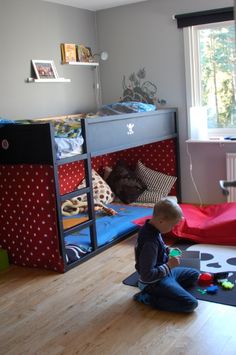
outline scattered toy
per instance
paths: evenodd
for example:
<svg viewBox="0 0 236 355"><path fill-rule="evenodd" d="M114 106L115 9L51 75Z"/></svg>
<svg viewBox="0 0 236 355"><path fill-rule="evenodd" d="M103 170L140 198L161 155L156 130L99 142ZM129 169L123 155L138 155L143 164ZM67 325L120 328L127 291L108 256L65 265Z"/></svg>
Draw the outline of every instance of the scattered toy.
<svg viewBox="0 0 236 355"><path fill-rule="evenodd" d="M207 291L208 290L204 289L197 288L197 291L201 293L203 295L207 293Z"/></svg>
<svg viewBox="0 0 236 355"><path fill-rule="evenodd" d="M200 274L200 275L198 279L198 284L201 286L208 286L213 283L213 276L209 273L204 273Z"/></svg>
<svg viewBox="0 0 236 355"><path fill-rule="evenodd" d="M217 293L219 288L218 287L217 285L210 285L206 290L207 293L210 294L216 294Z"/></svg>
<svg viewBox="0 0 236 355"><path fill-rule="evenodd" d="M234 288L234 284L229 281L225 281L221 283L221 285L224 289L229 290L233 289Z"/></svg>
<svg viewBox="0 0 236 355"><path fill-rule="evenodd" d="M220 282L218 281L225 279L223 280L227 279L227 278L229 274L228 272L217 272L219 273L215 273L213 277L214 277L214 282Z"/></svg>

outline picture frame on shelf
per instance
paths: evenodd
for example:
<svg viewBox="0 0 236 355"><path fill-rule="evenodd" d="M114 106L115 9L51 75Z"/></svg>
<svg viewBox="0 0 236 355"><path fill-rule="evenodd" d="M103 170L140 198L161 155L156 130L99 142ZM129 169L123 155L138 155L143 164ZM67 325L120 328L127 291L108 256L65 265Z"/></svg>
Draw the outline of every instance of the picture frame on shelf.
<svg viewBox="0 0 236 355"><path fill-rule="evenodd" d="M53 60L32 60L32 63L37 79L59 79L58 74Z"/></svg>
<svg viewBox="0 0 236 355"><path fill-rule="evenodd" d="M72 43L61 43L61 51L62 63L76 62L77 60L77 53L76 44Z"/></svg>
<svg viewBox="0 0 236 355"><path fill-rule="evenodd" d="M92 52L90 47L87 47L82 44L81 44L77 46L77 57L79 62L90 62L92 57Z"/></svg>

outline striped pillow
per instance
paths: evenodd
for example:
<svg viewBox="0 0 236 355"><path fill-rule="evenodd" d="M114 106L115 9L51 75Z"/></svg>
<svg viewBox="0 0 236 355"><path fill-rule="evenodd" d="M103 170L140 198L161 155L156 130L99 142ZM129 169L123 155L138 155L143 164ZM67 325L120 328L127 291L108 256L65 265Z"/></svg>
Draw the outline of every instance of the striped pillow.
<svg viewBox="0 0 236 355"><path fill-rule="evenodd" d="M65 246L66 252L66 260L67 264L69 264L78 260L89 252L91 251L88 247L87 249L82 246L80 246L72 244L68 244Z"/></svg>
<svg viewBox="0 0 236 355"><path fill-rule="evenodd" d="M136 201L141 202L145 202L145 203L149 202L154 203L167 196L170 192L174 184L178 177L172 176L166 175L166 174L155 171L147 167L139 160L136 167L136 174L143 184L147 186L147 189L138 197Z"/></svg>

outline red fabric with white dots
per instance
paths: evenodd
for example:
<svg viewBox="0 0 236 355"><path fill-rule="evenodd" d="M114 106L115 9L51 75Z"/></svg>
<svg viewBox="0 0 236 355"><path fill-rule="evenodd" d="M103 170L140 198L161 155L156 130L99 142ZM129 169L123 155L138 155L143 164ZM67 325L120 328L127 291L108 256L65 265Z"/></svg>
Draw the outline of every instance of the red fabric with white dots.
<svg viewBox="0 0 236 355"><path fill-rule="evenodd" d="M176 143L175 139L171 139L162 141L125 150L92 158L92 168L101 175L103 174L103 170L105 166L114 167L118 159L124 160L130 167L134 168L138 160L141 160L143 164L149 168L169 175L176 176L177 172L176 151ZM60 193L64 194L75 190L84 177L84 173L83 162L76 162L59 166L60 189ZM176 184L169 194L176 195Z"/></svg>
<svg viewBox="0 0 236 355"><path fill-rule="evenodd" d="M54 179L53 168L49 166L41 165L27 165L0 165L0 221L1 225L0 232L0 246L8 251L10 262L20 265L43 268L63 272L63 262L59 252L59 246L56 215Z"/></svg>
<svg viewBox="0 0 236 355"><path fill-rule="evenodd" d="M56 212L55 185L53 167L46 165L31 165L24 164L20 165L0 165L0 247L8 250L10 262L20 265L43 268L63 272L64 267L61 255L60 257ZM91 163L94 170L101 174L104 167L109 166L113 167L120 158L125 161L133 168L139 159L149 168L171 175L176 175L176 153L175 140L171 139L164 141L155 143L93 158ZM84 177L84 162L76 162L59 166L59 171L60 193L63 194L74 190ZM170 193L175 194L175 189Z"/></svg>

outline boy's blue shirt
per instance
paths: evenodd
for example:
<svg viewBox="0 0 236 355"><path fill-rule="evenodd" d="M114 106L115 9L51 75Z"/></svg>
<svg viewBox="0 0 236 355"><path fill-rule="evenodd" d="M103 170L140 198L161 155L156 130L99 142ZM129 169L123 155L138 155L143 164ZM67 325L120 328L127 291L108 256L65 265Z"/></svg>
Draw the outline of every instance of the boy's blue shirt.
<svg viewBox="0 0 236 355"><path fill-rule="evenodd" d="M167 264L168 260L167 246L165 244L162 238L160 231L156 229L153 225L148 222L151 220L147 220L144 225L140 230L138 236L137 243L135 249L135 267L138 272L140 276L140 281L147 284L154 283L165 277L170 274L170 270Z"/></svg>

